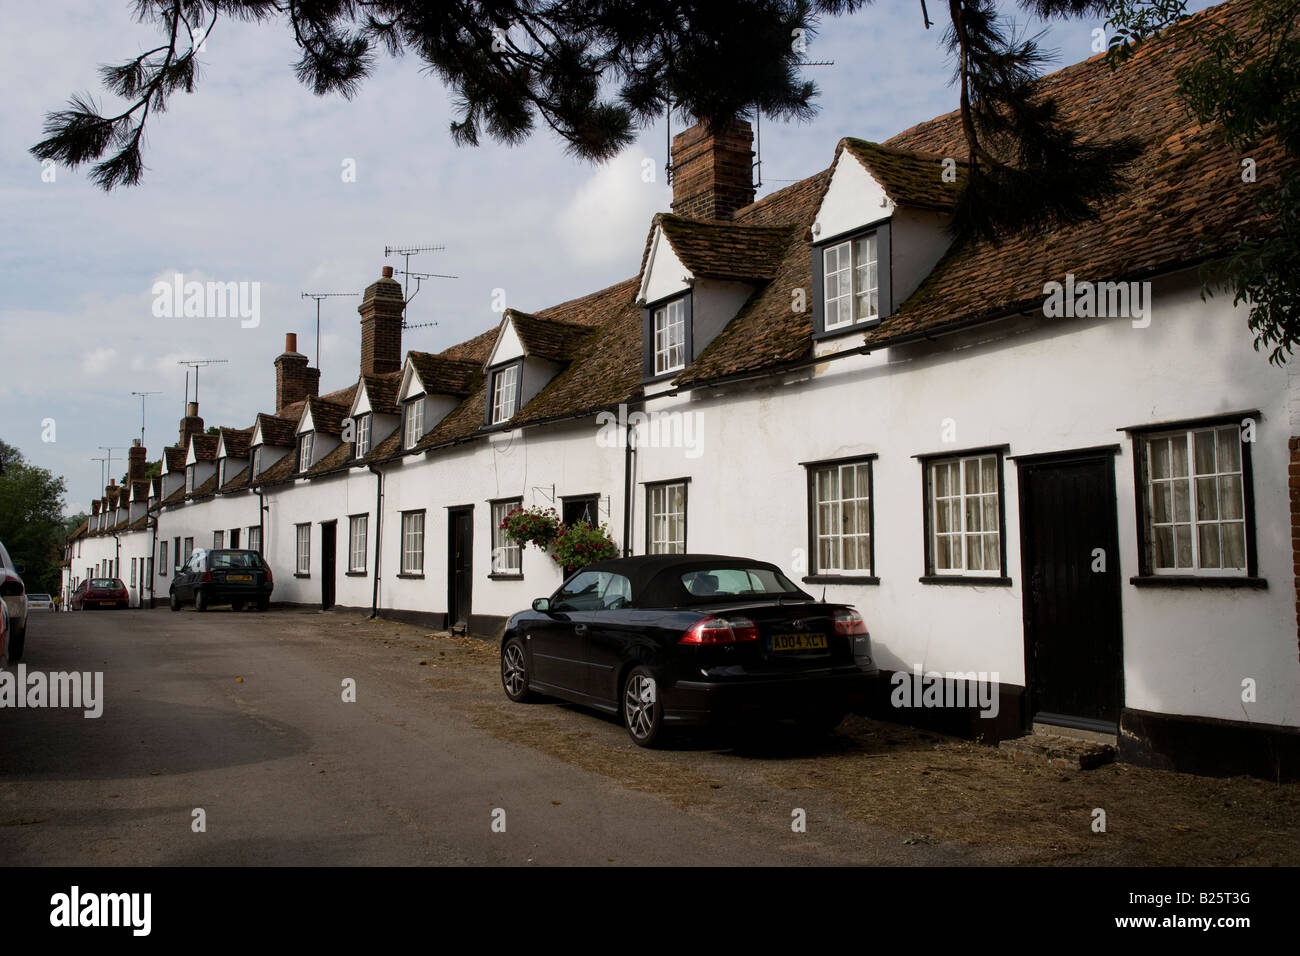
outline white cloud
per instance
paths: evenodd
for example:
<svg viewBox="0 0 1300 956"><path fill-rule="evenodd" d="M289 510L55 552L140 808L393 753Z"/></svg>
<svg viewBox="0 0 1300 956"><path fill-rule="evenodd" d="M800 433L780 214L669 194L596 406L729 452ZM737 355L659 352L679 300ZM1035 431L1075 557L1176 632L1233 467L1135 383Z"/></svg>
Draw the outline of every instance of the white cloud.
<svg viewBox="0 0 1300 956"><path fill-rule="evenodd" d="M116 362L118 354L116 348L106 347L99 347L84 354L82 360L82 370L84 375L93 377L102 375L112 370Z"/></svg>
<svg viewBox="0 0 1300 956"><path fill-rule="evenodd" d="M557 216L556 229L567 253L580 264L601 265L638 259L650 219L656 212L668 210L672 194L663 181L663 172L652 157L637 149L626 151L603 165L578 189L570 202Z"/></svg>

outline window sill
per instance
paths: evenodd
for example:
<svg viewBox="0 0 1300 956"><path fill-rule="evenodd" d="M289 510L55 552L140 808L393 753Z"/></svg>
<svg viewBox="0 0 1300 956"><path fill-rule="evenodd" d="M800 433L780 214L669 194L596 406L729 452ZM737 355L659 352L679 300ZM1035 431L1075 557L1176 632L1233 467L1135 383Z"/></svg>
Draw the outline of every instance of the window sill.
<svg viewBox="0 0 1300 956"><path fill-rule="evenodd" d="M953 585L1009 587L1014 583L1010 577L985 577L965 575L927 575L919 578L920 583L931 585Z"/></svg>
<svg viewBox="0 0 1300 956"><path fill-rule="evenodd" d="M368 572L364 570L350 570L345 572L345 576L352 577L368 577Z"/></svg>
<svg viewBox="0 0 1300 956"><path fill-rule="evenodd" d="M396 576L403 579L413 579L422 580L425 576L422 572L418 573L414 572L399 572Z"/></svg>
<svg viewBox="0 0 1300 956"><path fill-rule="evenodd" d="M640 384L644 385L662 382L670 381L685 370L687 366L683 366L659 373L648 375L643 375L640 380Z"/></svg>
<svg viewBox="0 0 1300 956"><path fill-rule="evenodd" d="M803 583L816 584L854 584L877 585L881 582L877 576L860 576L825 574L813 574L805 576L801 579Z"/></svg>
<svg viewBox="0 0 1300 956"><path fill-rule="evenodd" d="M522 581L525 576L521 573L491 573L487 576L490 580L507 581Z"/></svg>
<svg viewBox="0 0 1300 956"><path fill-rule="evenodd" d="M858 320L850 324L839 326L829 330L823 329L814 331L811 336L812 341L830 340L873 329L882 323L884 316L877 318Z"/></svg>
<svg viewBox="0 0 1300 956"><path fill-rule="evenodd" d="M1129 583L1138 587L1158 587L1181 588L1193 587L1210 588L1230 588L1267 589L1267 580L1259 577L1228 577L1185 575L1146 575L1130 577Z"/></svg>
<svg viewBox="0 0 1300 956"><path fill-rule="evenodd" d="M294 575L295 578L304 579L310 579L311 575L308 573L295 572Z"/></svg>

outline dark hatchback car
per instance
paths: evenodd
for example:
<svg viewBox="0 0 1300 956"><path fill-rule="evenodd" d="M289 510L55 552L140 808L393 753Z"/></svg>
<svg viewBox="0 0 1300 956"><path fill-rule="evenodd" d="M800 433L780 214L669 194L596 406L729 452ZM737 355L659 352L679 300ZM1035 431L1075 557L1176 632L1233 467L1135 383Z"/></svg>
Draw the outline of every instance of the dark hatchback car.
<svg viewBox="0 0 1300 956"><path fill-rule="evenodd" d="M571 576L552 597L534 600L532 610L514 614L507 623L501 646L502 683L508 698L520 702L539 692L620 715L634 743L647 747L663 743L673 727L695 724L734 723L754 718L794 718L812 729L830 731L867 693L878 675L864 619L850 606L820 602L794 585L774 564L739 557L679 554L623 558L592 563Z"/></svg>
<svg viewBox="0 0 1300 956"><path fill-rule="evenodd" d="M78 610L117 608L130 608L129 592L120 578L89 578L82 582L74 592L71 599L73 609Z"/></svg>
<svg viewBox="0 0 1300 956"><path fill-rule="evenodd" d="M271 570L258 551L230 549L198 549L193 552L185 564L173 577L169 592L171 609L178 612L185 603L193 602L197 611L202 612L214 605L230 605L235 612L254 604L260 612L268 609L274 582Z"/></svg>

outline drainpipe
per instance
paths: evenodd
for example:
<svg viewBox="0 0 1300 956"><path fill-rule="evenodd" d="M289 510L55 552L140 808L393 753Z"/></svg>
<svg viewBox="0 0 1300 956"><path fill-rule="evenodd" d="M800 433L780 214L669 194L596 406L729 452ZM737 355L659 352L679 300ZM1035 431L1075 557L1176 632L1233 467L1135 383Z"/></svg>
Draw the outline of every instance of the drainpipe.
<svg viewBox="0 0 1300 956"><path fill-rule="evenodd" d="M115 548L114 577L120 577L120 538L118 534L114 532L113 536L115 540Z"/></svg>
<svg viewBox="0 0 1300 956"><path fill-rule="evenodd" d="M625 486L623 542L623 557L631 556L631 518L633 503L632 448L632 438L634 430L630 423L625 423Z"/></svg>
<svg viewBox="0 0 1300 956"><path fill-rule="evenodd" d="M154 574L156 574L156 569L154 566L157 554L157 516L154 516L149 523L152 529L150 557L146 564L152 571L149 582L150 610L154 605L155 590L154 587Z"/></svg>
<svg viewBox="0 0 1300 956"><path fill-rule="evenodd" d="M377 616L378 596L379 589L382 528L383 484L383 473L372 463L368 468L376 477L376 505L375 509L376 521L374 538L375 542L373 568L374 576L372 598L372 609L368 619L374 620Z"/></svg>

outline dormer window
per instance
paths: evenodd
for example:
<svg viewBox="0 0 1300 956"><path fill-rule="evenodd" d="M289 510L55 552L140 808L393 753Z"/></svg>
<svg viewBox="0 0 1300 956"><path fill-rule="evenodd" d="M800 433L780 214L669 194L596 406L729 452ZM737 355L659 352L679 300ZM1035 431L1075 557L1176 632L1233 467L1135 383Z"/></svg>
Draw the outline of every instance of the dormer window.
<svg viewBox="0 0 1300 956"><path fill-rule="evenodd" d="M653 315L654 375L664 374L684 368L686 360L686 314L684 299L675 299L655 309Z"/></svg>
<svg viewBox="0 0 1300 956"><path fill-rule="evenodd" d="M403 409L404 420L403 429L403 448L408 449L414 448L423 436L424 397L420 396L406 403Z"/></svg>
<svg viewBox="0 0 1300 956"><path fill-rule="evenodd" d="M260 445L253 449L251 469L250 474L250 478L255 478L261 471L261 455L262 449Z"/></svg>
<svg viewBox="0 0 1300 956"><path fill-rule="evenodd" d="M314 440L314 434L309 432L299 437L299 451L298 472L306 472L311 466Z"/></svg>
<svg viewBox="0 0 1300 956"><path fill-rule="evenodd" d="M226 484L226 465L227 459L224 457L220 459L218 466L218 489Z"/></svg>
<svg viewBox="0 0 1300 956"><path fill-rule="evenodd" d="M839 234L828 241L814 246L811 253L814 285L813 304L814 336L840 334L865 325L874 325L892 312L891 248L891 224L886 221L852 232Z"/></svg>
<svg viewBox="0 0 1300 956"><path fill-rule="evenodd" d="M185 493L190 495L194 490L195 474L196 466L192 464L186 467L185 476Z"/></svg>
<svg viewBox="0 0 1300 956"><path fill-rule="evenodd" d="M520 363L515 363L495 370L492 375L490 424L504 423L514 416L518 407Z"/></svg>
<svg viewBox="0 0 1300 956"><path fill-rule="evenodd" d="M880 318L878 261L876 232L871 232L866 235L832 245L823 250L824 297L825 329L829 330Z"/></svg>
<svg viewBox="0 0 1300 956"><path fill-rule="evenodd" d="M354 457L359 458L364 457L370 451L371 431L371 415L367 414L356 417L355 422L355 444Z"/></svg>

